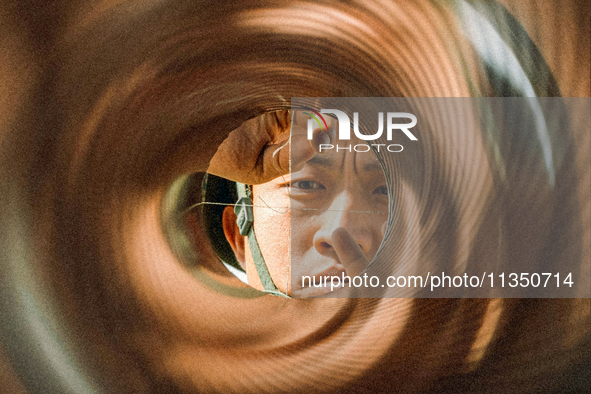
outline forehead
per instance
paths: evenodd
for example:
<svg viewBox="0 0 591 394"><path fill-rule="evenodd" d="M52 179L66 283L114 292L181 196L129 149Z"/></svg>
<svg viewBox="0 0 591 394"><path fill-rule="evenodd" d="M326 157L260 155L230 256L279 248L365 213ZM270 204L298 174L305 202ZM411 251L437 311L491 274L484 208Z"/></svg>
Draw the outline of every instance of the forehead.
<svg viewBox="0 0 591 394"><path fill-rule="evenodd" d="M336 152L332 152L318 153L304 165L304 169L307 167L317 167L330 170L346 172L351 171L358 173L377 172L382 173L382 169L381 165L372 151L364 152L349 152L348 150L342 151Z"/></svg>
<svg viewBox="0 0 591 394"><path fill-rule="evenodd" d="M360 145L368 146L367 142L357 138L355 135L351 135L351 140L341 141L332 140L330 143L336 147L315 155L312 159L307 162L306 166L319 166L328 169L352 169L357 172L382 171L381 166L374 152L366 147L360 148L355 151L354 147ZM311 110L295 110L292 115L292 134L306 134L307 128L307 122L311 119L315 128L325 129L327 126L334 131L338 124L337 120L330 115L326 114L321 115L321 118ZM306 140L298 139L298 143L310 143Z"/></svg>

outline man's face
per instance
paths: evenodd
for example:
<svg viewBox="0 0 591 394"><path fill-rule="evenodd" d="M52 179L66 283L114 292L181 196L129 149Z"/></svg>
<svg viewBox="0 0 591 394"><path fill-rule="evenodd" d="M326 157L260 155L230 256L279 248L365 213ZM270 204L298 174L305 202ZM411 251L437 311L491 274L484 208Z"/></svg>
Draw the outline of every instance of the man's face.
<svg viewBox="0 0 591 394"><path fill-rule="evenodd" d="M254 230L264 259L275 284L281 291L300 297L319 295L330 291L330 281L326 287L302 286L302 276L311 276L318 284L324 276L342 276L343 272L347 275L345 268L341 263L332 238L333 232L338 228L344 228L353 238L369 261L374 257L381 243L388 216L388 194L383 171L373 152L355 152L331 150L325 153L317 154L298 171L264 184L253 187L254 219ZM250 250L246 249L244 256L249 282L257 287L259 281ZM342 146L359 144L363 141L352 141L340 142Z"/></svg>

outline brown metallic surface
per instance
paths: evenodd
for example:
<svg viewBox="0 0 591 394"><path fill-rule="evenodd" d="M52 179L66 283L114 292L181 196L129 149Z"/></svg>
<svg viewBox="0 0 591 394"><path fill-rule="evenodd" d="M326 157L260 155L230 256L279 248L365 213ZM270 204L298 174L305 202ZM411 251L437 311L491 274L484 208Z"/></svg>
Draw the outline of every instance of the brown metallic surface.
<svg viewBox="0 0 591 394"><path fill-rule="evenodd" d="M238 1L234 2L148 1L45 2L33 1L0 3L0 188L2 268L0 283L8 295L2 306L3 339L0 374L2 392L13 393L28 386L30 392L343 392L359 393L432 391L459 392L561 392L588 375L589 363L590 300L382 299L333 299L285 300L277 297L237 298L219 293L194 277L173 253L162 230L161 211L165 191L178 176L206 169L219 144L240 122L265 111L285 107L285 100L299 96L406 96L471 97L478 65L449 8L426 1ZM563 96L586 97L590 96L589 1L502 1L532 37L555 76ZM582 218L582 260L590 258L589 134L578 133L574 169L575 199ZM11 298L37 301L37 307L21 311L45 317L19 320L18 312L9 311ZM203 264L205 274L224 283L233 283L228 278ZM201 258L213 258L206 243L200 241ZM29 295L14 289L21 285Z"/></svg>

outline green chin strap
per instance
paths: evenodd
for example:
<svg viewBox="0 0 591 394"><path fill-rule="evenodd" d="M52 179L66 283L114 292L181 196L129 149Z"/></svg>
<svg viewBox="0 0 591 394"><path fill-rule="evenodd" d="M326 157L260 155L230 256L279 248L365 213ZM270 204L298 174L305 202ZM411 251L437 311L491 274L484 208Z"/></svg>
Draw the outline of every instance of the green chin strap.
<svg viewBox="0 0 591 394"><path fill-rule="evenodd" d="M250 191L245 184L236 182L236 186L238 195L238 200L234 207L234 211L237 216L237 225L242 236L247 236L254 264L264 289L265 293L283 297L290 298L289 296L281 291L275 286L261 252L255 234L253 224L254 220L253 207L253 203L250 195Z"/></svg>

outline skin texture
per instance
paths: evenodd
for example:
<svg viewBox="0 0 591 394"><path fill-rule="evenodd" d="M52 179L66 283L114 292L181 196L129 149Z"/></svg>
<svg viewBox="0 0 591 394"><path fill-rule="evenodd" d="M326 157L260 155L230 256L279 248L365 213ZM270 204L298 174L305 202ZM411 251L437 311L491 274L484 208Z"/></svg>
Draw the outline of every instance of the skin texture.
<svg viewBox="0 0 591 394"><path fill-rule="evenodd" d="M302 287L302 276L309 276L317 283L327 280L324 276L359 275L374 257L382 241L388 216L388 193L382 169L372 152L352 152L342 151L316 154L297 171L253 187L254 205L254 228L260 248L273 280L280 290L296 297L320 295L329 291L330 283L322 288ZM232 206L224 210L224 227L227 238L234 250L239 262L245 267L251 284L262 290L250 251L246 249L249 240L239 235ZM363 142L355 139L349 142L354 145ZM298 149L292 142L292 151Z"/></svg>
<svg viewBox="0 0 591 394"><path fill-rule="evenodd" d="M278 111L259 116L245 122L238 128L230 133L227 139L221 144L209 165L208 172L224 178L248 184L260 184L289 172L289 149L280 149L289 140L290 120L289 111ZM310 148L309 153L314 154Z"/></svg>
<svg viewBox="0 0 591 394"><path fill-rule="evenodd" d="M363 393L386 392L566 392L585 372L576 366L589 360L590 299L506 300L472 299L326 299L292 300L238 295L209 286L213 282L233 283L212 268L218 263L201 236L195 246L207 262L189 268L173 249L162 227L162 203L171 184L183 175L207 170L220 144L249 119L285 107L289 97L348 96L465 97L488 93L469 47L444 3L426 1L274 2L221 2L100 0L95 2L30 0L0 3L0 159L2 347L1 389L7 392L254 392ZM589 1L502 1L532 37L556 77L563 96L589 97ZM539 215L527 215L532 202L551 213L555 206L538 190L507 214L526 224L508 235L516 241L508 255L527 258L542 238L522 236L555 226L563 235L551 245L563 245L554 259L589 261L590 202L588 117L581 117L573 131L573 152L568 157L569 173L559 179L569 186L559 201L575 213L552 222ZM487 256L489 250L472 242L473 233L485 234L478 239L498 239L496 222L472 222L469 214L460 218L458 237L450 237L448 221L421 222L412 184L400 189L401 226L416 230L410 237L418 242L434 239L458 249L460 265L472 251ZM482 181L466 189L460 182L452 185L461 212L478 208L491 189L485 161L470 165L468 176ZM433 165L455 174L465 164L447 156ZM249 154L255 163L272 138L268 135ZM448 145L478 147L478 141L451 140ZM417 246L400 237L401 251L412 251ZM241 182L256 183L247 176L239 176ZM582 221L577 227L562 219ZM437 213L457 207L439 206Z"/></svg>

